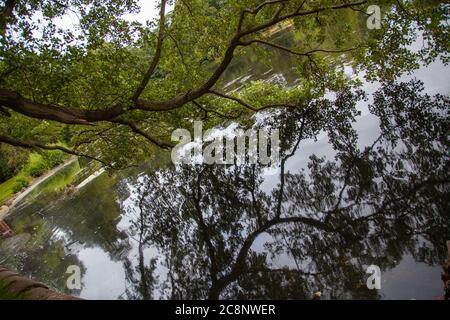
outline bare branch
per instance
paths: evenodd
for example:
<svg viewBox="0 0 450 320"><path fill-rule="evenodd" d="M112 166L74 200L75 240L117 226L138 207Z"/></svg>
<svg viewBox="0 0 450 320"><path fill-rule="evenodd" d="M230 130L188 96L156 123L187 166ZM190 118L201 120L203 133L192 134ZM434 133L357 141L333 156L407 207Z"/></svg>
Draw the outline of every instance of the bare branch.
<svg viewBox="0 0 450 320"><path fill-rule="evenodd" d="M92 143L97 141L100 139L104 139L106 133L110 131L114 128L113 124L112 126L99 130L98 129L90 130L84 130L77 133L78 138L79 137L83 137L87 135L87 134L91 134L90 135L82 140L78 141L73 144L73 147L75 151L82 145L84 145Z"/></svg>
<svg viewBox="0 0 450 320"><path fill-rule="evenodd" d="M185 0L180 0L181 3L186 7L188 11L190 16L193 16L193 14L192 10L188 4L187 4Z"/></svg>
<svg viewBox="0 0 450 320"><path fill-rule="evenodd" d="M329 7L324 7L311 10L299 11L298 9L296 12L282 16L248 30L243 31L239 29L242 27L242 14L241 16L237 32L231 40L229 45L221 62L219 65L207 81L197 89L189 92L183 95L178 96L171 101L172 104L165 104L164 107L169 107L171 110L177 108L185 103L198 98L206 93L214 86L233 59L235 50L240 44L243 37L265 29L285 20L286 20L296 17L314 14L328 10L337 10L349 8L367 3L367 0L362 1L342 4ZM265 5L273 3L272 1L267 1ZM278 1L275 3L279 3L283 1ZM302 3L300 8L302 7L304 3Z"/></svg>
<svg viewBox="0 0 450 320"><path fill-rule="evenodd" d="M215 287L211 289L209 296L212 297L216 296L224 287L239 277L239 275L246 271L246 261L248 253L256 238L261 234L278 225L289 224L295 224L297 223L305 225L328 232L337 232L337 230L330 226L318 220L311 218L299 216L294 217L280 218L275 218L268 221L263 225L248 235L240 249L234 264L230 272L218 280Z"/></svg>
<svg viewBox="0 0 450 320"><path fill-rule="evenodd" d="M175 46L182 61L183 66L186 68L187 68L186 61L185 63L185 58L183 52L180 47L177 40L171 33L167 32L167 36L172 40Z"/></svg>
<svg viewBox="0 0 450 320"><path fill-rule="evenodd" d="M257 112L258 110L258 109L252 106L241 99L233 96L218 92L219 91L210 90L209 92L214 95L230 100L234 101L238 103L248 109L254 112Z"/></svg>
<svg viewBox="0 0 450 320"><path fill-rule="evenodd" d="M248 13L253 15L257 15L263 8L269 5L271 5L281 3L285 3L289 0L272 0L270 1L266 1L262 3L252 10L250 9L244 9L243 11L244 13Z"/></svg>

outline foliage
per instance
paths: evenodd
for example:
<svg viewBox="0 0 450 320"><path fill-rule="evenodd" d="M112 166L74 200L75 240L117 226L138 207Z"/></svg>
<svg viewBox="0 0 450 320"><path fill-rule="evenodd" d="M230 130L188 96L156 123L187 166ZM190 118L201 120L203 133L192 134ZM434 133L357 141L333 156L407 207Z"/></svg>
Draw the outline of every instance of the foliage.
<svg viewBox="0 0 450 320"><path fill-rule="evenodd" d="M46 164L42 162L32 166L27 169L27 173L31 176L34 177L38 177L42 175L47 169L47 168Z"/></svg>
<svg viewBox="0 0 450 320"><path fill-rule="evenodd" d="M50 151L39 153L32 153L24 152L22 156L21 151L15 152L10 156L17 162L20 158L24 163L19 167L15 167L15 172L11 170L15 175L0 184L0 204L14 194L21 191L29 185L29 181L42 175L52 168L62 163L67 158L66 154L57 150L55 151ZM6 146L10 148L12 147Z"/></svg>
<svg viewBox="0 0 450 320"><path fill-rule="evenodd" d="M70 143L71 139L72 139L72 135L71 130L69 126L65 126L62 130L62 141L66 144Z"/></svg>
<svg viewBox="0 0 450 320"><path fill-rule="evenodd" d="M3 182L7 180L14 175L14 167L9 166L8 161L8 160L3 153L0 153L0 182Z"/></svg>
<svg viewBox="0 0 450 320"><path fill-rule="evenodd" d="M0 203L3 204L3 202L7 200L8 198L14 194L13 189L17 177L14 177L0 184Z"/></svg>
<svg viewBox="0 0 450 320"><path fill-rule="evenodd" d="M135 201L126 211L135 216L130 233L141 249L147 246L158 249L159 263L168 270L168 276L160 279L154 273L154 263L127 269L129 279L142 279L133 283L136 294L142 294L145 286L148 297L159 290L167 299L309 299L318 288L328 298L379 299L377 291L366 289L365 265L377 264L383 271L395 267L405 253L420 261L434 265L447 258L447 250L441 235L450 233L450 222L448 218L450 185L448 126L448 98L440 95L430 96L423 93L423 84L417 81L385 83L375 94L369 109L380 121L380 132L371 145L359 146L357 133L352 126L355 115L354 104L363 99L364 95L343 91L335 101L323 99L296 110L269 116L264 125L281 129L282 140L286 142L281 148L281 158L273 186L268 188L263 166L257 165L184 165L171 170L160 170L137 179L132 197ZM335 154L326 158L311 153L305 168L291 173L285 164L305 157L302 143L314 138L321 131L326 131Z"/></svg>
<svg viewBox="0 0 450 320"><path fill-rule="evenodd" d="M59 151L50 151L42 154L34 153L30 154L29 162L24 168L24 172L29 175L33 177L38 177L45 173L48 170L54 167L63 162L66 156L63 152Z"/></svg>
<svg viewBox="0 0 450 320"><path fill-rule="evenodd" d="M253 115L263 109L272 111L261 125L280 129L282 154L277 185L270 191L263 190L264 166L189 166L155 172L138 181L135 205L140 218L132 221L131 235L138 244L139 265L125 261L126 276L131 285L126 292L130 297L152 298L160 288L161 296L175 298L305 298L318 287L327 288L329 297L377 298L377 294L357 287L364 275L361 266L374 263L385 269L392 267L407 252L418 260L433 264L445 256L441 235L449 233L448 97L440 95L432 97L421 93L423 86L417 82L399 83L397 78L437 59L448 64L448 4L438 1L379 0L383 15L382 29L369 31L366 27L368 1L320 0L282 0L278 1L242 0L172 0L173 11L144 24L127 21L125 15L139 11L136 0L21 0L9 12L2 1L0 48L0 143L20 148L48 150L41 153L31 153L28 166L17 160L23 172L37 176L62 160L60 152L93 159L110 168L122 168L141 163L171 147L170 134L175 128L190 127L192 120L204 119L207 128L233 120L245 128L255 124ZM102 199L88 202L93 186L88 186L77 200L67 199L68 217L59 228L92 247L95 242L119 262L131 245L123 241L128 235L116 226L123 209L111 198L112 180L100 181ZM41 219L31 215L16 230L31 230L39 240L31 244L23 267L33 268L33 256L51 263L35 270L63 285L64 264L78 260L74 254L65 262L63 240L49 236L58 219ZM344 74L348 64L382 86L374 95L369 111L380 119L380 136L374 145L360 148L352 123L358 114L356 103L368 98L358 89L360 82ZM253 78L236 87L227 87L224 79L230 71L243 72L258 63L271 67L277 51L285 54L296 79L290 84ZM311 155L306 170L291 174L286 165L302 142L313 140L325 131L336 154L334 160ZM169 277L161 280L155 273L156 261L144 262L145 245L157 248ZM278 268L270 261L279 256L291 256L297 265ZM60 28L56 22L73 14L79 26L74 29ZM15 177L0 186L1 198L21 183ZM256 239L262 234L271 236L260 253L252 248ZM280 25L293 25L284 39L273 34ZM16 157L1 156L2 164ZM161 8L169 1L160 0ZM242 56L246 63L238 64ZM52 248L47 252L44 243Z"/></svg>
<svg viewBox="0 0 450 320"><path fill-rule="evenodd" d="M204 0L158 1L159 7L172 3L173 10L145 24L127 20L124 16L140 11L136 1L115 0L87 1L64 0L58 1L18 1L12 11L3 10L0 55L1 88L0 102L0 140L8 144L30 148L58 148L63 151L96 159L106 166L120 168L147 160L161 147L171 148L170 132L196 119L205 119L207 126L214 126L232 117L246 122L259 106L269 107L275 103L279 107L291 102L294 95L296 103L356 84L342 75L343 64L350 61L357 70L365 70L369 80L392 81L397 77L437 58L448 63L448 5L437 1L379 1L384 16L381 30L367 30L366 25L368 1L319 0L315 1L292 0L278 1L238 0L218 1ZM289 96L283 96L283 87L249 81L243 90L221 97L210 91L221 91L220 78L236 59L251 50L253 62L260 61L270 65L270 52L280 50L290 54L301 86L292 86ZM272 28L284 23L293 24L291 41L283 42L270 37ZM78 21L77 29L58 27L57 20L70 16ZM422 36L425 45L417 51L410 48ZM241 98L245 105L232 98ZM65 142L68 147L62 147L59 142Z"/></svg>
<svg viewBox="0 0 450 320"><path fill-rule="evenodd" d="M0 147L0 183L1 183L9 179L19 172L22 168L27 162L29 154L28 151L12 147L8 145L2 144Z"/></svg>
<svg viewBox="0 0 450 320"><path fill-rule="evenodd" d="M62 151L57 150L55 151L51 151L47 152L44 156L45 157L45 161L49 168L52 168L62 163L67 156L67 155L62 152Z"/></svg>
<svg viewBox="0 0 450 320"><path fill-rule="evenodd" d="M15 193L17 193L21 191L29 185L29 183L27 179L23 177L20 176L15 179L15 182L13 186L12 191Z"/></svg>

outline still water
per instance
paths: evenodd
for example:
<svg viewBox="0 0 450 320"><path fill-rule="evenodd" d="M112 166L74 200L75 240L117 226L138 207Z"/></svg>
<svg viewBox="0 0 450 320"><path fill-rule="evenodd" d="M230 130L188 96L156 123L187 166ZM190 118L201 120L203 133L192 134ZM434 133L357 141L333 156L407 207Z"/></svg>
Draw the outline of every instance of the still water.
<svg viewBox="0 0 450 320"><path fill-rule="evenodd" d="M402 177L404 184L396 184L399 172L387 165L381 169L370 167L371 179L368 188L359 170L353 178L342 180L351 167L346 161L346 153L354 152L343 147L333 148L340 139L332 136L339 124L326 122L333 117L347 119L358 136L355 148L361 150L372 145L380 133L380 116L367 106L373 102L371 95L382 87L377 83L364 83L363 90L369 94L369 100L356 102L356 109L360 111L353 122L351 112L345 114L347 98L339 109L330 108L330 114L323 116L320 129L301 125L304 119L295 112L285 117L276 114L265 117L267 124L286 127L287 143L280 163L274 168L244 167L240 168L202 167L171 169L168 154L163 153L142 168L101 174L78 190L66 190L52 186L84 181L86 174L79 176L80 166L76 162L44 183L18 205L7 221L16 232L15 236L0 242L0 263L22 274L32 276L57 290L89 299L265 298L309 299L318 290L327 298L416 299L437 299L442 293L439 262L445 257L445 240L449 239L447 202L439 198L446 190L433 199L434 191L411 194L406 188L409 184L408 175ZM288 56L280 54L274 56L270 65L260 64L240 59L233 65L222 81L222 86L228 90L238 89L248 81L261 79L286 85L295 85L297 81ZM415 78L424 82L425 93L449 95L450 71L437 62L404 77L403 82ZM367 290L365 269L372 263L381 267L381 290ZM70 290L66 287L67 269L71 264L81 267L81 290ZM378 149L372 156L385 164L394 157ZM410 153L399 157L412 167L416 160ZM340 136L352 135L349 128L340 128ZM339 191L344 185L348 186L342 198ZM349 77L353 76L349 67L345 69ZM377 216L378 211L383 213L383 219ZM320 161L321 156L331 163Z"/></svg>

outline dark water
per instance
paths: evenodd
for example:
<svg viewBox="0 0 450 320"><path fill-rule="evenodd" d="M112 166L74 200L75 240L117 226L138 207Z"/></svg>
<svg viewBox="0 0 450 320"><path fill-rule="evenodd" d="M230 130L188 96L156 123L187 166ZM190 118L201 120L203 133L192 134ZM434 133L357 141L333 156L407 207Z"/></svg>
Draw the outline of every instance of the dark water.
<svg viewBox="0 0 450 320"><path fill-rule="evenodd" d="M261 117L263 125L284 128L281 162L274 167L245 166L241 167L209 166L170 168L168 155L163 154L142 168L112 174L104 173L72 194L51 188L52 179L21 204L7 221L18 234L0 243L0 263L23 274L33 276L58 290L89 299L254 298L281 298L308 299L318 290L327 298L414 299L437 299L442 293L439 262L446 258L445 240L450 239L448 201L448 184L434 181L445 174L448 164L438 138L428 133L429 122L422 122L425 137L417 138L409 130L416 124L413 116L399 115L411 122L403 127L405 133L393 148L387 138L365 153L365 147L371 146L380 134L380 121L386 120L380 110L367 108L374 100L354 102L351 96L343 96L339 106L317 107L305 115L304 110ZM259 79L292 85L296 83L288 56L275 56L270 66L255 64L250 70L244 58L232 66L222 85L228 89L237 89L247 81ZM424 82L425 94L449 94L450 73L448 67L435 63L401 79L405 81L416 78ZM365 269L372 264L381 267L381 290L367 290ZM66 289L67 267L76 264L82 271L82 290ZM404 98L401 90L419 94L418 90L404 86L385 88L384 96ZM370 95L380 89L380 84L364 83L363 90ZM400 151L411 143L415 152ZM360 111L359 115L352 114L355 109ZM404 169L394 164L403 163ZM352 69L346 67L349 77Z"/></svg>

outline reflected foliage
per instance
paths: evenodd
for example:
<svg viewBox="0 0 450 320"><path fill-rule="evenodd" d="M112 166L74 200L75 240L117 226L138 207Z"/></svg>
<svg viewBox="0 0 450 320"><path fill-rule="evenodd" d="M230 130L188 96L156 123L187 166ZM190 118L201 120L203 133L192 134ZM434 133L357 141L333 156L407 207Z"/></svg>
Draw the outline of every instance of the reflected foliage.
<svg viewBox="0 0 450 320"><path fill-rule="evenodd" d="M395 266L404 254L410 253L416 260L434 264L445 259L445 236L450 234L448 199L449 195L448 124L448 98L440 95L432 97L422 93L422 84L416 80L405 83L387 82L374 94L368 110L380 120L379 137L374 137L371 145L359 147L357 132L352 125L357 114L355 103L367 101L362 92L343 90L333 100L321 99L313 100L294 110L268 116L263 125L281 128L281 158L276 176L279 182L274 183L267 168L257 166L185 166L172 170L163 170L139 179L139 191L134 208L140 213L132 228L132 233L139 236L139 246L156 248L161 256L158 262L168 270L165 279L151 276L155 261L128 272L143 282L138 288L155 288L163 298L186 299L219 298L311 298L313 292L320 289L328 298L378 298L377 292L366 289L366 266L375 264L386 270ZM315 140L320 132L325 132L334 150L334 159L312 154L303 170L292 172L287 168L298 163L305 143Z"/></svg>

